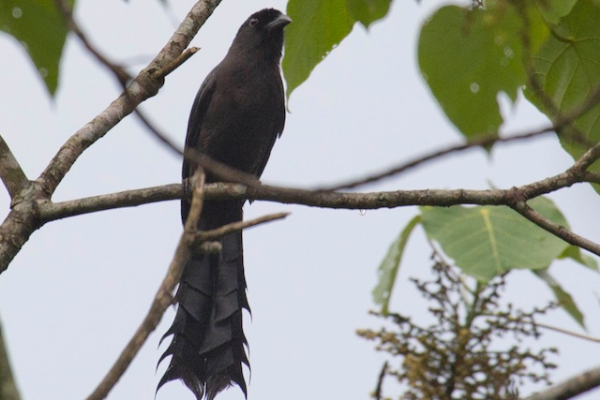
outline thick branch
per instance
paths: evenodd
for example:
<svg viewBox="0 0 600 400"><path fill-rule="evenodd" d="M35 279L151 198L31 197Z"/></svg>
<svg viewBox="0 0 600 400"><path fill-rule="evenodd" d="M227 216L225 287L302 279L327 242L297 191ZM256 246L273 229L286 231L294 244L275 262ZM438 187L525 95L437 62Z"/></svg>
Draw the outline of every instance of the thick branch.
<svg viewBox="0 0 600 400"><path fill-rule="evenodd" d="M548 389L523 399L526 400L564 400L571 399L590 390L600 386L600 367L597 367L567 380Z"/></svg>
<svg viewBox="0 0 600 400"><path fill-rule="evenodd" d="M35 230L42 226L39 219L39 207L45 201L40 194L41 192L40 187L35 182L31 182L26 188L20 191L19 195L14 198L11 204L11 210L0 226L0 274L5 271L10 263Z"/></svg>
<svg viewBox="0 0 600 400"><path fill-rule="evenodd" d="M579 182L586 176L585 171L576 173L569 171L546 179L508 190L423 190L356 193L325 192L260 185L249 187L238 184L226 184L220 183L208 185L205 194L207 199L248 199L274 201L282 203L292 203L325 208L362 209L374 209L416 205L448 206L463 204L509 206L537 225L568 242L600 256L600 245L578 235L538 214L526 204L526 200ZM54 204L46 202L41 209L41 217L45 222L66 217L95 211L132 206L175 198L183 195L183 189L178 185L167 186L130 191ZM589 153L597 153L593 148Z"/></svg>
<svg viewBox="0 0 600 400"><path fill-rule="evenodd" d="M181 199L184 192L181 184L170 184L162 186L131 190L109 194L90 197L74 200L54 203L46 202L40 206L41 214L44 222L100 211L118 208L131 207L163 201Z"/></svg>
<svg viewBox="0 0 600 400"><path fill-rule="evenodd" d="M447 206L462 204L497 205L505 205L506 190L465 190L461 189L449 190L416 190L358 193L321 192L263 185L250 188L241 184L213 183L205 187L205 199L246 199L270 201L291 204L298 204L316 207L327 208L360 210L365 209L394 208L404 206L424 205ZM171 184L163 186L128 191L56 203L46 203L41 205L41 218L46 222L68 217L99 211L133 206L181 198L184 192L181 184Z"/></svg>

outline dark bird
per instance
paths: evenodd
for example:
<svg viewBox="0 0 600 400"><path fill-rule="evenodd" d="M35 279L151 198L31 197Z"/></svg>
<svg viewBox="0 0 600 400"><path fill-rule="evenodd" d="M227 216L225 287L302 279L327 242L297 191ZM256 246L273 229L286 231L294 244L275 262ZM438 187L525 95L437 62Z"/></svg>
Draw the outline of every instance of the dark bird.
<svg viewBox="0 0 600 400"><path fill-rule="evenodd" d="M186 145L236 169L260 177L264 169L275 141L282 133L285 121L285 106L284 91L279 69L284 37L283 28L292 21L289 17L274 9L264 9L250 16L241 26L226 56L205 79L197 94L189 117ZM221 391L235 382L247 397L247 390L241 364L249 365L245 347L247 343L242 326L242 308L249 310L244 272L242 235L240 231L227 234L221 238L221 253L204 255L197 250L185 266L176 296L178 307L174 322L163 338L173 334L173 341L159 360L172 356L169 366L158 385L158 389L168 381L181 379L199 400L205 397L211 400ZM198 228L202 230L211 230L233 222L242 221L242 200L205 201ZM185 159L181 175L184 180L192 176L198 165ZM181 206L182 220L186 220L190 207L189 200L183 200ZM207 173L206 183L219 181L214 175Z"/></svg>

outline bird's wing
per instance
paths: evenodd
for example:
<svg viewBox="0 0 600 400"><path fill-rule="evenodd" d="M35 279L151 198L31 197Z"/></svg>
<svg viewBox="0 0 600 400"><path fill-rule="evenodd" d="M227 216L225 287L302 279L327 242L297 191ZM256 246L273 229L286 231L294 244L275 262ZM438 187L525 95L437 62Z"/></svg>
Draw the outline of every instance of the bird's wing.
<svg viewBox="0 0 600 400"><path fill-rule="evenodd" d="M216 89L215 70L212 70L203 82L196 96L191 110L188 124L186 140L185 144L186 148L199 149L199 144L201 129L201 125L210 103L212 96ZM185 179L190 177L194 172L195 166L193 162L187 159L184 159L182 171L182 178Z"/></svg>
<svg viewBox="0 0 600 400"><path fill-rule="evenodd" d="M265 168L270 156L270 154L276 140L281 137L284 128L286 116L285 103L283 84L280 77L276 82L276 92L281 93L281 100L272 116L272 121L268 129L268 133L269 140L268 145L263 146L261 154L257 155L255 164L250 172L259 178L260 178Z"/></svg>

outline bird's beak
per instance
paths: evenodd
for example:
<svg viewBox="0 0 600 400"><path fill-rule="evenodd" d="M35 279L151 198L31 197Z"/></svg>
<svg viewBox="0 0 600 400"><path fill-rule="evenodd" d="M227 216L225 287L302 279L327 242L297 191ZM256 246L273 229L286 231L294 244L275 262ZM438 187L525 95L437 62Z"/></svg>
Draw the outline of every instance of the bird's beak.
<svg viewBox="0 0 600 400"><path fill-rule="evenodd" d="M278 28L282 28L292 22L292 19L288 16L284 14L282 14L279 16L274 20L265 26L268 30L272 30Z"/></svg>

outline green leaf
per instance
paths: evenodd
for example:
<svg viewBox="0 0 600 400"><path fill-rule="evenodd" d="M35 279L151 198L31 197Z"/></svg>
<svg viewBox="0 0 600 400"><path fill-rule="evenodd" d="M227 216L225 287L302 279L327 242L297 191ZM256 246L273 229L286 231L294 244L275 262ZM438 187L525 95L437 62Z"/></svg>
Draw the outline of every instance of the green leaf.
<svg viewBox="0 0 600 400"><path fill-rule="evenodd" d="M570 258L575 261L584 266L598 272L600 271L597 263L596 259L586 254L583 254L580 248L573 245L569 245L565 250L565 251L558 257L562 259L566 258Z"/></svg>
<svg viewBox="0 0 600 400"><path fill-rule="evenodd" d="M415 227L421 222L421 216L416 216L409 221L398 237L391 245L386 255L382 261L378 269L378 283L372 292L374 302L382 306L381 314L387 315L390 300L393 289L400 266L401 259L408 239Z"/></svg>
<svg viewBox="0 0 600 400"><path fill-rule="evenodd" d="M525 92L527 98L552 120L556 117L555 113L543 100L545 95L561 113L567 113L579 107L600 83L600 22L600 4L589 0L580 0L575 5L570 14L560 20L560 24L554 28L554 35L550 36L535 56L533 62L534 73L541 89L541 93L528 88ZM575 128L593 143L600 141L600 105L595 105L591 110L575 120ZM560 139L561 145L574 159L578 159L589 147L574 139L564 128ZM600 172L600 163L596 162L591 166L590 171ZM596 191L600 190L596 185Z"/></svg>
<svg viewBox="0 0 600 400"><path fill-rule="evenodd" d="M286 92L288 99L293 91L307 79L312 71L352 30L355 23L360 22L365 28L375 21L384 17L389 11L391 0L289 0L286 12L294 22L286 28L285 52L282 65L287 87Z"/></svg>
<svg viewBox="0 0 600 400"><path fill-rule="evenodd" d="M523 28L522 19L507 2L500 2L504 7L468 10L457 6L446 6L439 9L422 27L418 45L418 58L421 71L433 94L448 117L465 136L472 137L481 134L492 134L497 132L502 120L497 99L499 93L505 92L514 103L518 92L525 82L526 75L522 62L522 46L519 33ZM549 33L538 11L532 7L527 7L530 23L529 38L536 49Z"/></svg>
<svg viewBox="0 0 600 400"><path fill-rule="evenodd" d="M12 36L22 45L35 65L40 76L44 81L50 95L54 95L58 85L59 65L62 52L68 30L66 24L57 9L53 0L0 0L0 29ZM75 0L67 0L68 5L73 6Z"/></svg>
<svg viewBox="0 0 600 400"><path fill-rule="evenodd" d="M351 17L368 29L372 23L386 16L389 10L391 4L391 0L379 0L375 1L371 0L346 0L346 6Z"/></svg>
<svg viewBox="0 0 600 400"><path fill-rule="evenodd" d="M536 5L539 10L546 21L553 24L557 24L561 18L569 14L577 1L578 0L544 0L536 2Z"/></svg>
<svg viewBox="0 0 600 400"><path fill-rule="evenodd" d="M552 291L557 301L562 307L581 327L585 329L584 316L575 303L571 295L562 288L554 278L550 275L546 269L534 271L535 275L545 282Z"/></svg>
<svg viewBox="0 0 600 400"><path fill-rule="evenodd" d="M478 206L474 207L454 206L446 209L421 206L423 227L429 238L437 241L445 252L465 273L485 282L512 269L540 269L547 268L551 262L561 255L569 245L555 236L538 227L507 207ZM567 221L551 200L540 197L529 202L530 206L549 219L563 226L568 227Z"/></svg>

